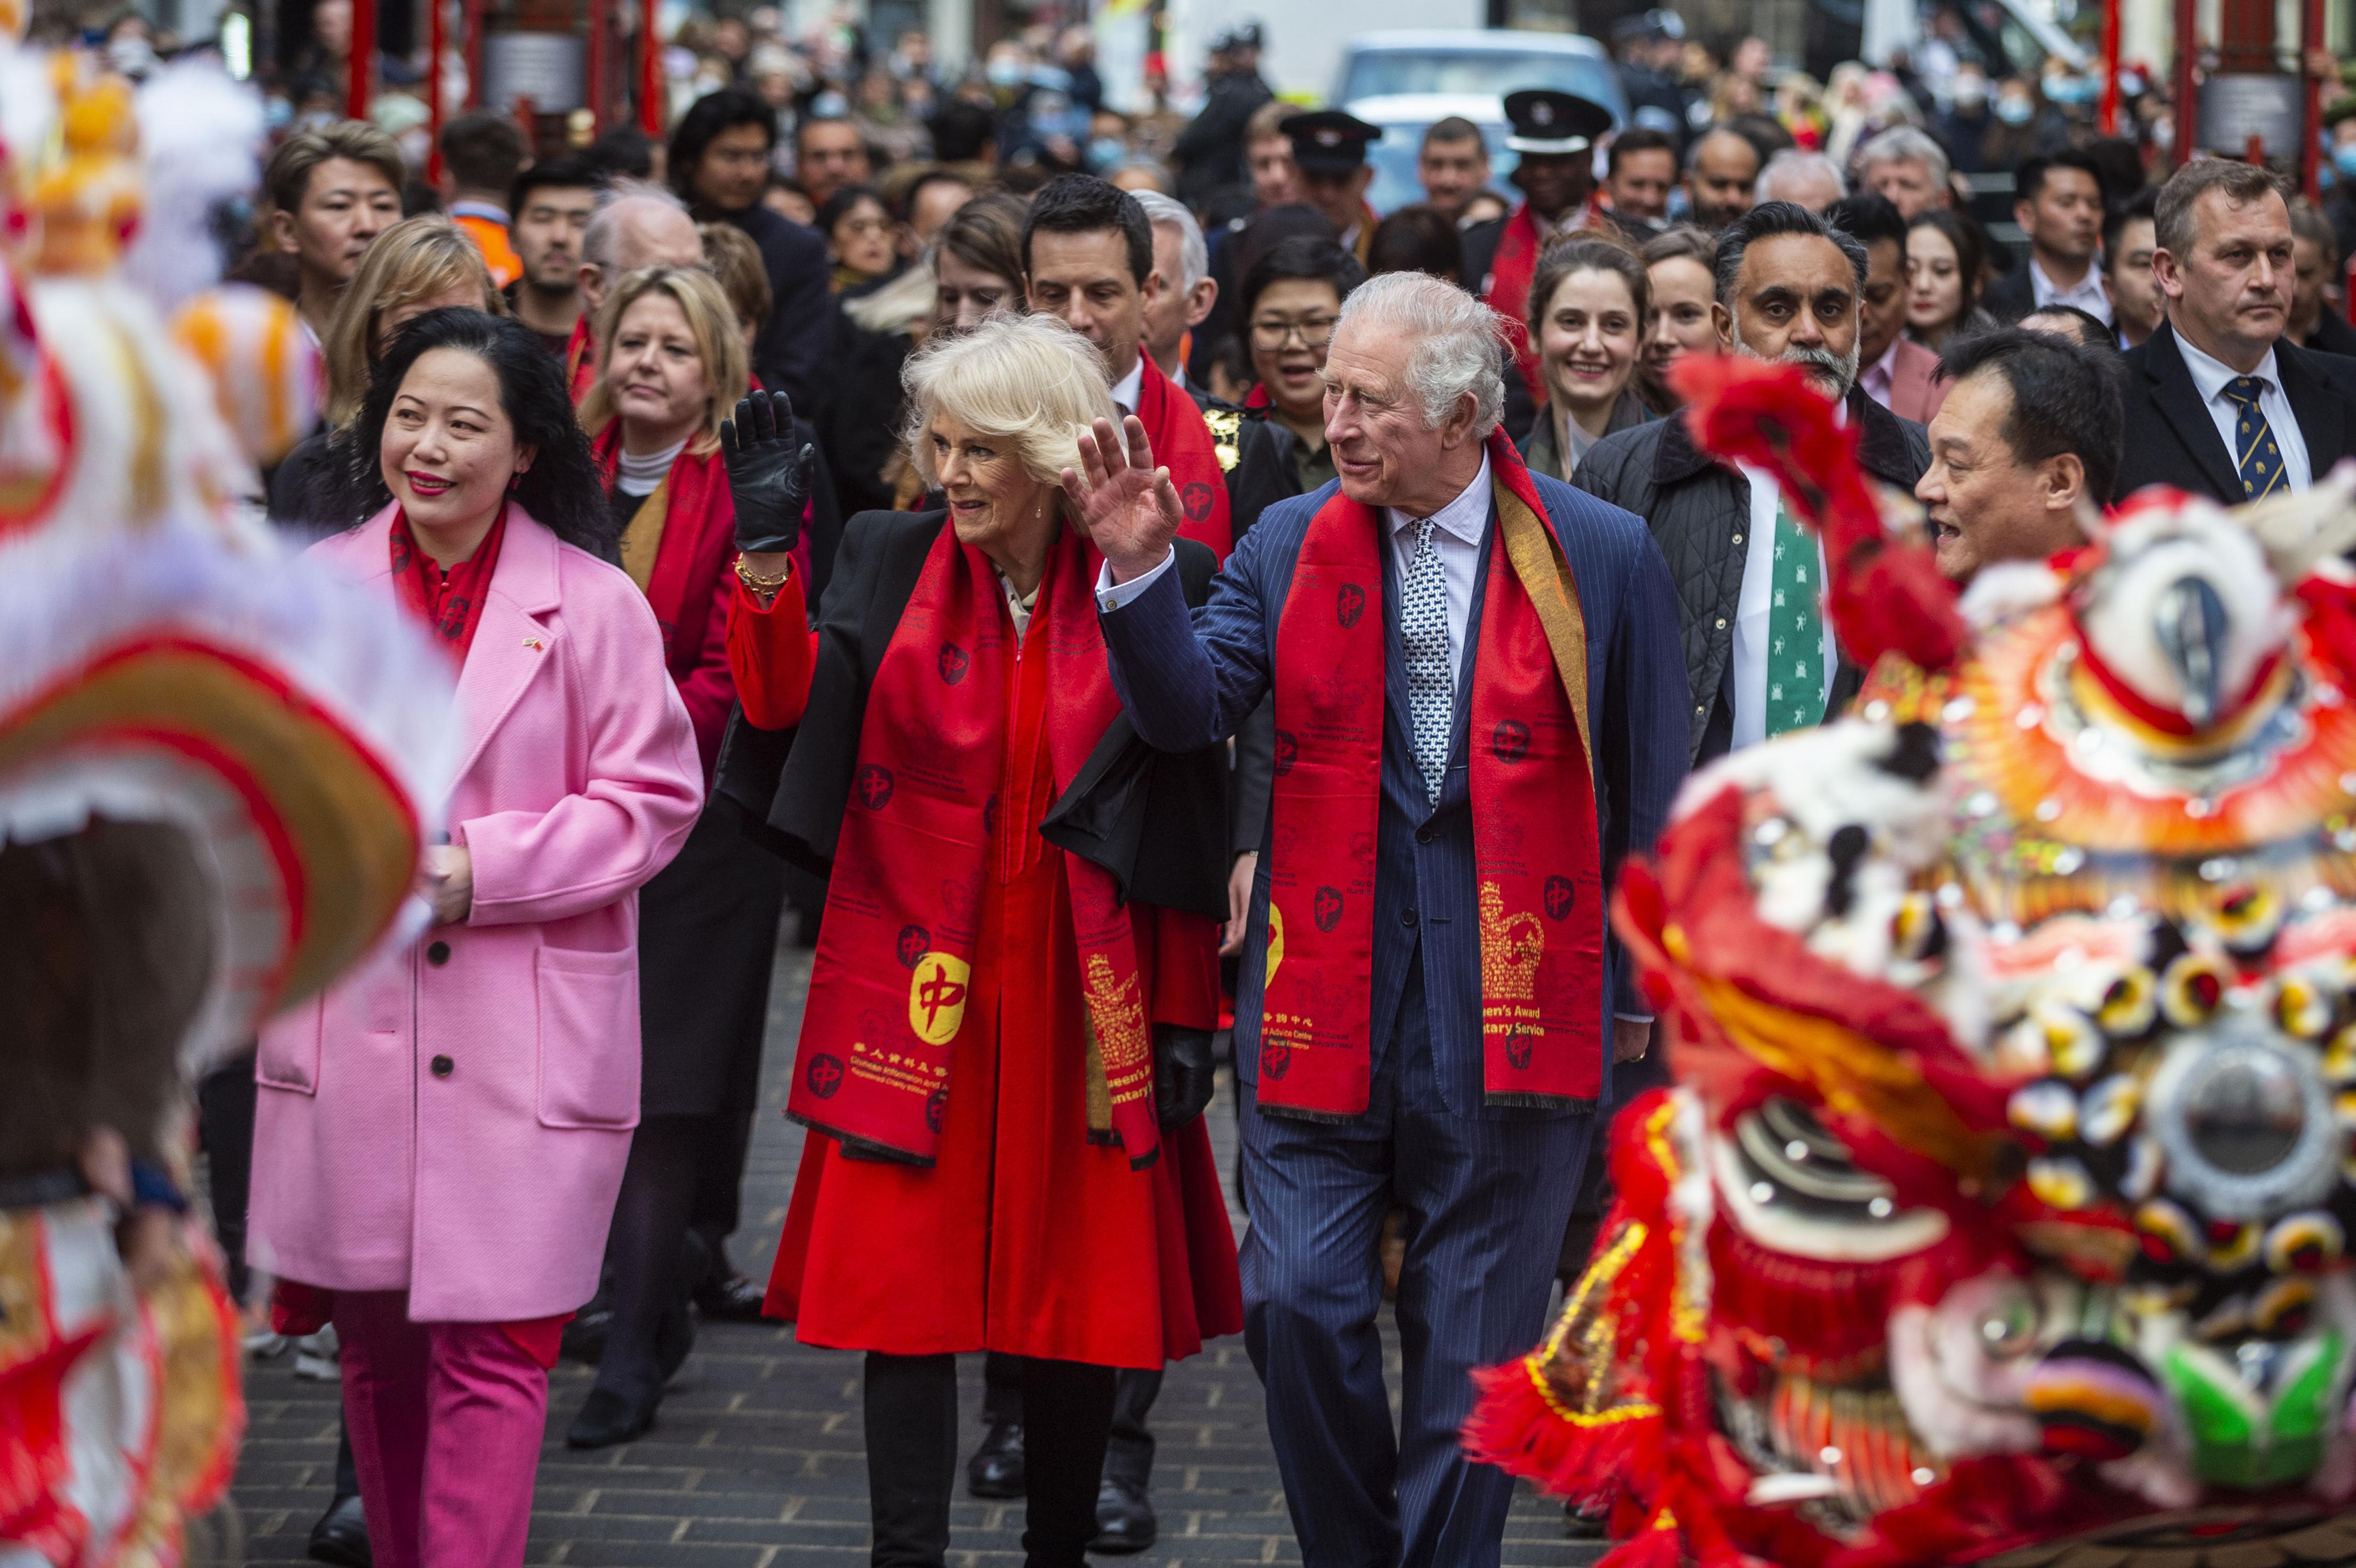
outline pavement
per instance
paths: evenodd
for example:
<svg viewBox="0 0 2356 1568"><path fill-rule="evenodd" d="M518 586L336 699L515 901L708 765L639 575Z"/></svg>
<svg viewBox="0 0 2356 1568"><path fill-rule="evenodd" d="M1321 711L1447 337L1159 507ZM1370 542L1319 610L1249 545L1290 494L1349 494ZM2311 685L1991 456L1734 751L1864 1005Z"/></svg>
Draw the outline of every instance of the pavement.
<svg viewBox="0 0 2356 1568"><path fill-rule="evenodd" d="M549 1434L539 1473L529 1563L648 1568L852 1568L868 1561L869 1535L858 1354L801 1347L784 1325L707 1324L646 1438L590 1455L566 1449L562 1435L592 1385L593 1371L565 1361L552 1373ZM1152 1491L1162 1531L1157 1547L1125 1561L1159 1567L1301 1563L1267 1435L1260 1388L1238 1339L1224 1339L1170 1370L1152 1423L1160 1445ZM337 1436L337 1386L294 1377L292 1354L249 1363L249 1427L224 1527L227 1561L260 1565L302 1563L309 1528L330 1501ZM798 1159L801 1130L774 1110L784 1104L809 969L808 953L781 948L769 1016L764 1104L748 1162L736 1261L757 1279L766 1277ZM1573 1568L1597 1561L1602 1548L1563 1539L1561 1508L1521 1488L1505 1539L1505 1568ZM1021 1563L1022 1504L972 1500L960 1488L952 1520L951 1568ZM959 1360L967 1457L980 1439L980 1358ZM1233 1168L1232 1098L1223 1091L1210 1113L1222 1169ZM1386 1319L1387 1360L1397 1383L1398 1347Z"/></svg>

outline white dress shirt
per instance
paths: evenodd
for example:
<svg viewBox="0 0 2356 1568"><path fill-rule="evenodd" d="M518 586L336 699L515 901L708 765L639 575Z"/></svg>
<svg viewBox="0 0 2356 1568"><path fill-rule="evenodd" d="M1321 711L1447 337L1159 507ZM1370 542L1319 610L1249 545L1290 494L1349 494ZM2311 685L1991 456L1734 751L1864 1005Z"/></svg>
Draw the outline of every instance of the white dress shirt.
<svg viewBox="0 0 2356 1568"><path fill-rule="evenodd" d="M1484 452L1480 468L1471 484L1432 517L1436 525L1432 537L1442 567L1449 634L1449 667L1452 680L1460 667L1482 548L1490 521L1492 467ZM1155 567L1125 583L1113 583L1108 560L1100 570L1096 593L1102 611L1113 613L1136 599L1173 564L1174 549ZM1414 549L1414 530L1420 518L1398 508L1385 507L1385 521L1392 540L1393 584L1403 585Z"/></svg>
<svg viewBox="0 0 2356 1568"><path fill-rule="evenodd" d="M1145 356L1141 347L1129 373L1111 387L1112 400L1126 415L1138 412Z"/></svg>
<svg viewBox="0 0 2356 1568"><path fill-rule="evenodd" d="M1731 747L1739 749L1765 740L1764 705L1766 699L1769 624L1773 577L1773 548L1781 489L1767 471L1739 464L1751 487L1750 524L1744 541L1745 558L1732 645L1734 693ZM1828 699L1837 660L1837 645L1829 618L1824 618L1819 664L1824 697ZM1811 576L1818 590L1820 605L1825 575L1821 546L1811 533L1809 547L1815 560Z"/></svg>
<svg viewBox="0 0 2356 1568"><path fill-rule="evenodd" d="M2279 451L2289 488L2294 492L2307 490L2312 480L2310 458L2295 414L2281 386L2275 350L2270 348L2251 375L2263 385L2258 403ZM2179 334L2176 341L2201 400L2211 415L2231 462L2237 467L2244 446L2237 429L2242 406L2224 395L2223 388L2241 373L2197 347Z"/></svg>
<svg viewBox="0 0 2356 1568"><path fill-rule="evenodd" d="M2034 306L2039 309L2057 304L2083 309L2107 325L2113 322L2112 304L2101 281L2098 268L2090 263L2087 272L2078 283L2065 289L2054 283L2032 256L2029 264Z"/></svg>

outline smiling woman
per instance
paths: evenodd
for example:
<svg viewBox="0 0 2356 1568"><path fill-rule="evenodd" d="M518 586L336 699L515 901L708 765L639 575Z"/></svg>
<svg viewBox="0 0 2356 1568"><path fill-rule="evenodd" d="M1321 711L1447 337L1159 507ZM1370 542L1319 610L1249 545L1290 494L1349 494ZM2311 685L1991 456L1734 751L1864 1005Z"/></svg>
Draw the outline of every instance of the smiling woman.
<svg viewBox="0 0 2356 1568"><path fill-rule="evenodd" d="M1648 272L1637 256L1617 241L1599 238L1569 240L1550 249L1541 259L1531 287L1530 336L1537 346L1545 398L1522 444L1526 459L1532 470L1568 481L1586 450L1605 435L1644 423L1653 416L1631 383L1636 378L1651 306Z"/></svg>
<svg viewBox="0 0 2356 1568"><path fill-rule="evenodd" d="M1120 725L1093 600L1101 560L1071 525L1058 476L1081 460L1080 429L1116 413L1098 354L1080 334L1035 315L993 319L930 344L907 365L910 458L945 510L863 513L850 522L815 636L808 629L799 579L736 592L729 641L749 726L730 746L721 788L755 811L780 851L832 865L787 1113L809 1128L767 1301L804 1343L866 1351L864 1394L876 1561L937 1561L949 1536L958 1353L987 1349L1022 1358L1029 1563L1078 1568L1098 1529L1096 1506L1118 1368L1156 1369L1241 1326L1234 1251L1201 1112L1210 1094L1210 1030L1217 1019L1216 921L1224 911L1224 749L1151 754ZM1178 571L1199 601L1214 569L1208 548L1182 539Z"/></svg>
<svg viewBox="0 0 2356 1568"><path fill-rule="evenodd" d="M593 1292L638 1107L637 890L669 860L692 825L701 793L688 714L659 668L660 638L641 598L618 571L586 442L573 421L561 367L526 326L470 310L441 309L408 325L378 368L354 439L373 454L393 502L370 519L315 547L314 556L416 615L457 666L459 769L443 841L427 850L415 891L432 909L431 935L270 1025L260 1042L251 1237L284 1279L323 1292L343 1347L344 1398L366 1514L381 1562L520 1563L559 1330Z"/></svg>

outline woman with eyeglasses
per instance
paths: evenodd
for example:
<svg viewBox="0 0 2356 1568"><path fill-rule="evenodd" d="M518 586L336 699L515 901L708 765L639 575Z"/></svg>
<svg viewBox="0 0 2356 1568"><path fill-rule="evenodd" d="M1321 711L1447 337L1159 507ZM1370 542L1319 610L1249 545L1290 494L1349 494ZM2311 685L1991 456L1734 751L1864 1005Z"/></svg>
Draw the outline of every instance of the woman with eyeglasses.
<svg viewBox="0 0 2356 1568"><path fill-rule="evenodd" d="M1300 237L1280 242L1258 260L1246 274L1238 307L1254 377L1238 437L1238 461L1227 475L1235 537L1238 542L1269 504L1314 490L1335 478L1335 467L1325 443L1323 371L1342 303L1366 275L1355 258L1329 240Z"/></svg>

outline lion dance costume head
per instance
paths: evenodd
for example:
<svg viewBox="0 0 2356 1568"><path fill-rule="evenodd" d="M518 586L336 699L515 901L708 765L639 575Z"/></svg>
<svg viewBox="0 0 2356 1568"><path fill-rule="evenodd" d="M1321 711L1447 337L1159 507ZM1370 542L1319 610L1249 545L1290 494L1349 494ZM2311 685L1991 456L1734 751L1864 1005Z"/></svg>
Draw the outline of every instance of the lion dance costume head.
<svg viewBox="0 0 2356 1568"><path fill-rule="evenodd" d="M255 474L316 417L318 361L283 300L215 287L209 219L220 201L252 188L262 123L258 101L211 67L175 66L136 91L85 54L37 54L16 44L21 12L0 2L0 1558L72 1565L176 1563L184 1556L182 1520L221 1497L241 1429L238 1326L201 1222L176 1215L193 1189L187 1083L251 1038L262 1018L313 993L402 928L423 837L445 788L449 676L396 616L286 555L251 510Z"/></svg>
<svg viewBox="0 0 2356 1568"><path fill-rule="evenodd" d="M2178 493L2145 493L2100 523L2091 545L2049 562L1987 570L1960 602L1935 576L1917 526L1868 490L1847 433L1788 368L1725 359L1683 370L1695 432L1709 450L1770 468L1822 533L1843 645L1877 670L1854 717L1738 752L1692 779L1652 862L1623 873L1615 923L1644 968L1679 1082L1627 1107L1615 1128L1616 1207L1546 1344L1486 1373L1466 1438L1474 1453L1613 1516L1612 1568L1889 1568L1982 1561L2029 1568L2355 1562L2356 1273L2356 579L2340 557L2356 539L2356 476L2233 513Z"/></svg>

